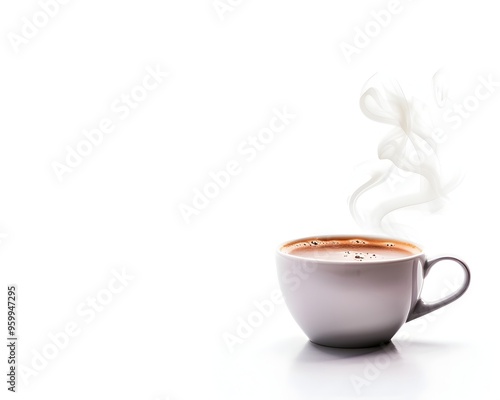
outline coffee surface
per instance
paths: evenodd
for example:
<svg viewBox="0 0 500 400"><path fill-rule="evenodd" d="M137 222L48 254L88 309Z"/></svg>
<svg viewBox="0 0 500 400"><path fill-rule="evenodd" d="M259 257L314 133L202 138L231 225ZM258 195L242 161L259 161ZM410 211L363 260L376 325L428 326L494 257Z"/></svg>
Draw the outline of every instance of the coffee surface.
<svg viewBox="0 0 500 400"><path fill-rule="evenodd" d="M373 261L404 258L421 253L420 249L413 244L392 240L376 239L350 238L313 238L292 242L282 246L281 252L310 259L333 261L369 262Z"/></svg>

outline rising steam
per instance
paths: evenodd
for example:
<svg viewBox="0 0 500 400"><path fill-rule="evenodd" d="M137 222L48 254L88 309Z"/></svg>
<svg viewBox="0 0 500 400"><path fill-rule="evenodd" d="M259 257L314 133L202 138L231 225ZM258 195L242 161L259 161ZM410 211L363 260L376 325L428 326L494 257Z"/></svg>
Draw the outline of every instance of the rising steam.
<svg viewBox="0 0 500 400"><path fill-rule="evenodd" d="M433 123L430 110L425 104L416 99L407 100L400 86L396 82L384 81L377 75L368 80L360 99L360 110L371 120L383 123L390 127L390 131L380 142L378 148L378 161L369 166L370 179L353 192L349 200L350 211L356 222L365 229L392 234L402 232L395 232L395 225L390 219L390 214L397 210L418 205L431 206L434 211L443 205L446 195L458 185L459 177L444 179L438 154L439 141L435 140L436 129ZM433 78L435 102L440 108L444 105L447 94L444 76L438 72ZM363 203L368 207L361 205L363 198L370 198Z"/></svg>

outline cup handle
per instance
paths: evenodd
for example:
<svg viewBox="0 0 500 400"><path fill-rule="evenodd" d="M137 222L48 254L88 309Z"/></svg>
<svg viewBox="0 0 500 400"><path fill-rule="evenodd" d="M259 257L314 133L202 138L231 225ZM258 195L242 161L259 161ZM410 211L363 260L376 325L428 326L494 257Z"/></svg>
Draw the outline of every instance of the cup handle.
<svg viewBox="0 0 500 400"><path fill-rule="evenodd" d="M470 271L466 263L459 259L449 256L444 256L435 259L426 261L423 270L424 278L427 276L431 268L437 263L444 260L449 260L454 261L460 265L464 271L465 276L461 286L455 292L440 300L430 303L426 303L419 299L410 313L406 321L407 322L422 316L438 309L456 300L464 294L470 283Z"/></svg>

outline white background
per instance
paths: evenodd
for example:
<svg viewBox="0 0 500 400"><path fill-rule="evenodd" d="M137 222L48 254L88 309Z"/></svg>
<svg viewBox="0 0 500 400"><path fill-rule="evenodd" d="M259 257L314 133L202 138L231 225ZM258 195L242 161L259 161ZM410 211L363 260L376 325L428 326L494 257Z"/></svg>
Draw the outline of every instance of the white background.
<svg viewBox="0 0 500 400"><path fill-rule="evenodd" d="M339 45L353 42L356 31L375 19L371 11L387 10L388 2L274 1L244 0L219 16L211 1L71 1L61 7L28 42L13 47L11 40L42 9L36 1L24 0L0 5L0 25L5 35L0 50L0 180L1 286L4 299L8 283L18 285L18 362L32 372L18 375L18 398L85 399L326 399L360 397L387 399L492 398L498 391L497 373L485 365L497 365L496 297L498 281L498 213L497 174L500 86L456 129L448 125L450 165L464 172L464 181L449 196L444 210L411 219L412 236L432 255L449 252L465 258L472 271L472 285L464 297L441 312L404 326L390 348L353 351L320 349L310 345L282 303L241 343L227 347L223 333L236 334L239 318L245 319L278 288L273 251L284 240L315 234L366 232L351 219L347 198L367 178L356 169L359 164L377 160L377 145L390 128L367 119L358 108L362 85L377 71L398 80L408 96L432 101L432 75L443 67L450 78L450 96L456 104L473 93L482 77L500 81L498 41L500 30L493 2L402 1L386 26L348 62ZM187 224L178 207L192 202L195 188L201 190L211 180L209 173L222 170L231 159L240 163L240 173ZM68 145L74 149L84 138L82 130L96 128L103 118L111 119L116 126L60 183L51 163L64 163ZM237 147L268 125L275 109L285 108L296 117L249 162ZM113 101L129 93L157 66L170 74L123 120L112 109ZM431 276L428 292L441 293L445 281L461 276L453 268ZM80 332L50 354L51 338L70 324ZM132 279L109 299L105 292L115 273L125 270ZM81 312L89 298L99 296L107 302L90 322ZM2 344L2 377L7 372L7 349ZM366 384L357 390L352 376L363 378ZM35 361L46 349L53 359ZM6 327L6 308L1 311L1 327Z"/></svg>

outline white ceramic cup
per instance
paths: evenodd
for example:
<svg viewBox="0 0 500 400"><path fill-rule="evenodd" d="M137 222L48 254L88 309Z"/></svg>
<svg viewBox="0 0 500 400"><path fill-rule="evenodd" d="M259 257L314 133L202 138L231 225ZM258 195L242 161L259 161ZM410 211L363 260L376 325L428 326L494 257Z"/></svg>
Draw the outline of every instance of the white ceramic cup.
<svg viewBox="0 0 500 400"><path fill-rule="evenodd" d="M336 236L320 236L291 241L279 246L276 257L279 283L287 306L295 320L311 341L317 344L333 347L370 347L389 342L404 323L429 313L454 301L464 294L470 284L470 272L468 266L462 261L454 257L446 256L428 260L420 247L413 245L417 253L404 257L381 260L365 260L359 263L353 262L322 260L289 254L283 251L286 246L299 241L322 240L336 240ZM464 282L455 292L440 300L430 303L423 302L420 298L424 279L435 264L443 260L452 260L462 267L464 272ZM408 243L404 240L368 237L347 237L349 239L368 240L372 239ZM337 238L346 239L345 235Z"/></svg>

